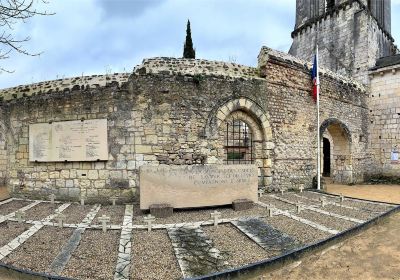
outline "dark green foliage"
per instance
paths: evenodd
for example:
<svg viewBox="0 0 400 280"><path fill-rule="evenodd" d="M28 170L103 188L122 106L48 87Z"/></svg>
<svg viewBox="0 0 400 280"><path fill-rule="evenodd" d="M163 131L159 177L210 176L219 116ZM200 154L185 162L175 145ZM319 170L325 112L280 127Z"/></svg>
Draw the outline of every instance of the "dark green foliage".
<svg viewBox="0 0 400 280"><path fill-rule="evenodd" d="M191 35L190 21L188 20L187 24L186 35L186 39L184 45L183 59L184 58L189 58L194 59L195 57L195 49L193 48L193 44L192 40Z"/></svg>

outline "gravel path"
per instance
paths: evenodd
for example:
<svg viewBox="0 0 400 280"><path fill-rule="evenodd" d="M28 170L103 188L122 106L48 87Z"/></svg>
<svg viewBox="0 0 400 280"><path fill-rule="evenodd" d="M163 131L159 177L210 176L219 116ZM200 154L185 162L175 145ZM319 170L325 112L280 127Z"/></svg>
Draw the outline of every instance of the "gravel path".
<svg viewBox="0 0 400 280"><path fill-rule="evenodd" d="M61 250L62 247L71 235L73 230L65 228L61 229L54 227L44 227L8 256L2 260L5 263L24 269L32 270L38 272L45 272L54 259Z"/></svg>
<svg viewBox="0 0 400 280"><path fill-rule="evenodd" d="M31 202L19 200L14 200L10 202L5 204L0 205L0 215L6 215L18 210L19 209L30 204Z"/></svg>
<svg viewBox="0 0 400 280"><path fill-rule="evenodd" d="M310 226L309 226L285 216L280 215L278 216L268 217L263 219L264 222L270 224L275 228L281 231L286 233L290 236L294 238L298 241L303 244L312 243L318 240L324 239L330 236L330 234L326 232L321 231Z"/></svg>
<svg viewBox="0 0 400 280"><path fill-rule="evenodd" d="M66 221L65 219L64 223L69 224L77 224L82 222L82 221L91 209L94 206L90 205L83 205L83 206L79 204L71 204L67 209L63 211L63 213L66 217ZM56 218L51 221L55 222L58 222L57 218Z"/></svg>
<svg viewBox="0 0 400 280"><path fill-rule="evenodd" d="M104 206L102 205L99 211L95 217L91 224L93 225L102 224L97 219L103 215L110 217L110 224L116 225L120 225L122 224L125 211L125 206L123 205L116 205L114 206L110 205Z"/></svg>
<svg viewBox="0 0 400 280"><path fill-rule="evenodd" d="M296 208L295 206L288 203L283 202L273 198L266 196L264 196L260 198L260 201L267 204L271 204L275 207L281 210L295 210Z"/></svg>
<svg viewBox="0 0 400 280"><path fill-rule="evenodd" d="M26 211L26 215L25 219L28 220L41 220L52 214L60 205L58 204L43 203L39 203L39 204L32 208Z"/></svg>
<svg viewBox="0 0 400 280"><path fill-rule="evenodd" d="M244 234L240 232L237 228L230 224L223 224L215 227L214 226L202 227L202 229L210 238L214 242L214 246L221 251L221 253L228 255L227 259L229 267L233 268L246 265L255 262L272 257L273 255L262 248L250 239Z"/></svg>
<svg viewBox="0 0 400 280"><path fill-rule="evenodd" d="M156 280L161 279L165 280L172 279L180 279L183 277L174 253L173 248L166 231L162 230L153 231L149 232L140 230L141 231L134 231L133 237L132 278L136 280L147 280L152 279Z"/></svg>
<svg viewBox="0 0 400 280"><path fill-rule="evenodd" d="M22 223L21 223L6 221L0 224L0 247L1 247L7 244L26 230L30 228L31 225L29 225Z"/></svg>
<svg viewBox="0 0 400 280"><path fill-rule="evenodd" d="M246 217L263 216L267 214L264 208L256 205L252 208L247 210L241 211L235 211L230 207L223 207L203 209L189 210L175 210L172 216L165 218L160 218L156 219L156 224L170 224L188 222L204 221L211 220L210 215L212 212L217 211L221 213L221 219L230 218ZM134 224L145 224L143 220L144 215L142 213L139 217L139 212L135 210L134 217Z"/></svg>
<svg viewBox="0 0 400 280"><path fill-rule="evenodd" d="M376 216L378 215L378 213L367 211L369 212L364 212L356 210L341 207L333 205L327 205L322 209L326 211L327 211L341 215L354 218L360 219L365 221L371 219Z"/></svg>
<svg viewBox="0 0 400 280"><path fill-rule="evenodd" d="M62 272L62 276L80 279L106 280L113 279L115 267L117 260L120 231L115 230L104 233L100 230L86 230L82 236L82 239L79 246L72 254L70 261Z"/></svg>
<svg viewBox="0 0 400 280"><path fill-rule="evenodd" d="M387 211L393 208L394 207L383 205L377 204L349 199L345 199L342 205L354 207L361 209L372 211L386 212ZM301 195L314 199L318 199L319 200L322 195L321 195L317 193L309 192L305 192ZM339 197L336 197L327 195L323 195L324 198L328 201L333 202L340 203L340 201Z"/></svg>
<svg viewBox="0 0 400 280"><path fill-rule="evenodd" d="M295 215L309 220L325 226L331 229L340 230L338 231L343 231L352 227L356 226L358 224L349 221L337 218L336 218L323 214L307 210L303 210L300 214Z"/></svg>
<svg viewBox="0 0 400 280"><path fill-rule="evenodd" d="M295 203L299 202L303 204L311 206L311 205L315 206L319 206L320 204L320 202L318 201L314 201L305 197L300 194L302 193L294 193L288 192L290 193L284 193L284 195L283 196L279 194L280 195L275 195L277 196L294 202Z"/></svg>

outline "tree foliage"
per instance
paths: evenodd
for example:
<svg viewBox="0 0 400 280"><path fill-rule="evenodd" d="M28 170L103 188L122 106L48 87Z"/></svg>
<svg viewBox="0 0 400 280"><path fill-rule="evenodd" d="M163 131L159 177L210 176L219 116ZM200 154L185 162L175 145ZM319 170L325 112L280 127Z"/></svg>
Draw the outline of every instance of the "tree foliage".
<svg viewBox="0 0 400 280"><path fill-rule="evenodd" d="M184 45L183 57L185 58L189 58L194 59L195 57L195 49L193 48L193 44L191 34L190 21L188 20L187 24L186 35L186 39Z"/></svg>
<svg viewBox="0 0 400 280"><path fill-rule="evenodd" d="M20 23L24 23L31 18L38 15L49 15L53 14L46 11L41 11L36 8L37 5L41 3L47 4L46 0L0 0L0 59L7 59L12 52L17 52L25 55L34 56L40 55L40 53L31 53L23 47L23 44L30 40L29 36L21 38L15 37L14 32L14 26ZM0 72L2 71L11 72L5 69L0 66Z"/></svg>

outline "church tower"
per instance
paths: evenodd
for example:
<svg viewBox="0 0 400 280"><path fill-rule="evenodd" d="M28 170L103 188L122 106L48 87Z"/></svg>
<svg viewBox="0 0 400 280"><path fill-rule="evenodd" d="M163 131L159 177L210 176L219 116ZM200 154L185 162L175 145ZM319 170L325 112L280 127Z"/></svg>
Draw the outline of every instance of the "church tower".
<svg viewBox="0 0 400 280"><path fill-rule="evenodd" d="M293 42L289 53L300 58L311 61L318 43L321 66L344 75L350 75L365 84L369 84L368 75L368 69L372 68L380 57L394 55L398 51L391 35L391 0L296 0L296 19L295 28L292 34Z"/></svg>

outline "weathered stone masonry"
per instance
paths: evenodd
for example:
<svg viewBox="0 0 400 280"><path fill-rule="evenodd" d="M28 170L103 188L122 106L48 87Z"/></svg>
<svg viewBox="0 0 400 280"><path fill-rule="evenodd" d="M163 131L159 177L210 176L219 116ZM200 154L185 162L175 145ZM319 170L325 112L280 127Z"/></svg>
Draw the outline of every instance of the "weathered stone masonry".
<svg viewBox="0 0 400 280"><path fill-rule="evenodd" d="M81 196L93 200L106 200L114 194L125 200L137 199L140 184L138 173L140 166L164 164L180 165L185 164L224 164L226 159L224 127L232 118L239 119L248 125L254 136L253 151L255 164L259 167L259 187L270 189L309 187L316 172L316 117L315 104L310 95L311 84L309 74L310 66L290 56L263 47L259 57L260 68L252 68L229 63L165 58L145 60L129 77L125 74L69 79L4 90L1 108L5 112L5 130L6 148L6 165L0 159L0 171L13 194L39 198L54 192L61 199L77 199ZM331 133L332 146L347 145L348 151L337 155L333 163L337 180L345 182L361 181L364 177L364 167L371 162L371 157L366 153L369 123L365 89L356 82L324 71L321 78L324 95L321 100L321 122L328 124L321 133ZM106 118L108 123L109 161L103 162L34 163L28 161L28 124L44 122L89 119Z"/></svg>

